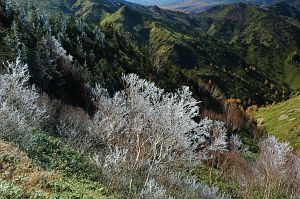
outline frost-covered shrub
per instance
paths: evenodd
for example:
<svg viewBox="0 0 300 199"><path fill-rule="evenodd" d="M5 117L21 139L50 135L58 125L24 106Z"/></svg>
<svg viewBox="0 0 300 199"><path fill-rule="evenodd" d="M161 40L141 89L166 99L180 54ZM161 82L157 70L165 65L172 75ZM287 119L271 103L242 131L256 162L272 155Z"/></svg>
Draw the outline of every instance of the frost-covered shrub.
<svg viewBox="0 0 300 199"><path fill-rule="evenodd" d="M0 137L7 137L7 138L12 135L16 135L20 136L22 135L24 136L26 134L29 127L26 121L18 111L12 108L12 107L5 103L2 103L0 106L0 129L1 127L0 133Z"/></svg>
<svg viewBox="0 0 300 199"><path fill-rule="evenodd" d="M145 186L140 193L140 198L142 199L146 199L150 198L155 199L174 199L174 197L168 196L167 191L162 187L157 184L154 179L151 179L146 182Z"/></svg>
<svg viewBox="0 0 300 199"><path fill-rule="evenodd" d="M47 111L45 106L42 105L43 101L39 96L34 86L30 86L28 83L30 77L28 70L28 66L21 63L21 62L18 58L15 63L9 62L7 65L7 73L0 75L0 126L0 135L4 136L21 135L28 131L28 128L37 128L44 122L47 117Z"/></svg>
<svg viewBox="0 0 300 199"><path fill-rule="evenodd" d="M192 136L190 140L192 141L192 146L197 147L193 150L196 151L201 155L202 159L208 159L213 158L214 154L219 153L223 153L227 151L228 144L226 140L227 139L226 134L227 131L225 127L223 122L211 120L207 118L205 118L199 122L199 130L196 134L192 132Z"/></svg>
<svg viewBox="0 0 300 199"><path fill-rule="evenodd" d="M280 142L273 136L269 136L261 141L259 144L259 149L260 151L257 158L253 163L248 165L249 168L237 174L237 182L240 186L241 192L244 196L251 197L251 195L258 195L262 198L298 198L300 194L300 190L299 185L300 185L299 170L299 156L298 152L294 152L287 142Z"/></svg>
<svg viewBox="0 0 300 199"><path fill-rule="evenodd" d="M48 40L47 44L51 54L52 54L54 60L61 60L64 64L69 65L70 65L73 60L73 57L69 54L68 56L66 50L62 47L61 43L53 36Z"/></svg>
<svg viewBox="0 0 300 199"><path fill-rule="evenodd" d="M270 136L262 141L259 145L260 149L260 153L257 161L256 162L256 170L259 172L264 172L268 173L266 177L272 174L278 176L278 177L287 173L285 168L287 163L288 157L288 156L291 152L291 148L287 142L278 142L276 138L274 136Z"/></svg>
<svg viewBox="0 0 300 199"><path fill-rule="evenodd" d="M209 186L198 181L196 178L187 176L186 174L179 172L173 172L169 173L167 171L165 175L167 179L167 180L164 181L165 186L170 188L172 190L170 191L172 195L176 196L176 198L187 198L194 199L199 198L214 199L223 198L221 199L230 198L229 196L220 192L218 188L213 186ZM163 181L161 178L157 178L159 179Z"/></svg>
<svg viewBox="0 0 300 199"><path fill-rule="evenodd" d="M300 157L298 153L297 155L294 159L294 161L292 165L292 172L296 179L297 178L299 181L300 183Z"/></svg>
<svg viewBox="0 0 300 199"><path fill-rule="evenodd" d="M91 119L89 115L82 109L77 107L77 108L57 102L51 105L51 118L54 118L51 125L56 127L55 129L57 134L67 139L78 148L88 151L92 150L99 142L91 136L88 130Z"/></svg>
<svg viewBox="0 0 300 199"><path fill-rule="evenodd" d="M110 153L106 156L105 157L103 164L103 172L109 171L108 175L112 175L111 174L118 176L116 175L122 174L122 170L125 170L125 167L129 166L127 165L128 151L127 149L120 149L120 148L116 146L115 148L110 148ZM124 176L124 173L123 174Z"/></svg>
<svg viewBox="0 0 300 199"><path fill-rule="evenodd" d="M232 151L236 151L237 152L242 151L242 142L240 138L237 134L234 134L230 136L229 144L230 148Z"/></svg>
<svg viewBox="0 0 300 199"><path fill-rule="evenodd" d="M205 157L200 155L194 155L198 152L204 152L226 151L226 130L223 123L205 119L198 123L193 120L199 113L198 103L193 97L188 87L184 87L180 90L174 93L165 93L164 90L158 88L152 83L142 79L134 74L123 76L125 87L124 91L118 92L111 98L106 90L97 85L94 90L95 100L97 104L98 110L94 118L90 131L107 145L115 146L116 145L128 149L130 153L136 155L135 159L137 163L141 161L147 161L164 162L178 160L178 159L188 161L199 162ZM209 140L203 150L198 146Z"/></svg>
<svg viewBox="0 0 300 199"><path fill-rule="evenodd" d="M289 183L290 181L290 186L291 186L295 196L295 198L300 198L300 156L298 152L295 158L294 156L293 162L291 168L290 175L291 177Z"/></svg>
<svg viewBox="0 0 300 199"><path fill-rule="evenodd" d="M103 156L97 156L96 161L103 174L118 186L126 182L130 191L143 193L142 195L148 194L151 186L149 184L151 178L155 180L160 176L155 174L159 170L180 161L187 167L200 164L204 160L211 159L216 153L223 153L227 151L226 130L223 123L205 118L198 123L194 119L199 116L199 111L198 102L193 97L187 86L173 93L168 93L163 90L156 87L154 83L141 79L135 74L123 75L124 86L124 90L116 93L111 97L107 91L97 84L92 90L97 110L91 122L89 130L91 136L100 141L106 149ZM151 197L162 194L165 195L162 190L169 190L168 186L153 192ZM147 182L144 186L139 182ZM159 173L163 176L166 174Z"/></svg>

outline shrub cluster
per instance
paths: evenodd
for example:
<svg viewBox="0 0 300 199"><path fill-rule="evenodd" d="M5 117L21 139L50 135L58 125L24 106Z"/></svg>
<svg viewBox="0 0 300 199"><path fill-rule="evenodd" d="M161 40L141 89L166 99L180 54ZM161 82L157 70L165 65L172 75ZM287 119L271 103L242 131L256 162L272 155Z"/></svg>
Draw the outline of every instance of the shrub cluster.
<svg viewBox="0 0 300 199"><path fill-rule="evenodd" d="M19 137L23 140L29 139L29 129L37 128L45 122L47 118L47 110L45 102L47 101L41 97L38 93L35 87L29 85L29 74L27 65L22 64L18 58L15 62L7 62L7 73L0 75L0 136L8 138L12 136Z"/></svg>
<svg viewBox="0 0 300 199"><path fill-rule="evenodd" d="M124 90L111 94L99 85L93 87L85 86L93 93L96 110L94 115L90 116L81 109L68 106L54 100L50 103L48 99L38 93L34 86L30 86L28 82L30 77L27 66L17 59L15 63L7 63L7 72L0 75L0 138L11 139L24 148L30 148L30 141L33 137L32 130L53 126L58 134L71 142L78 148L83 149L92 155L102 182L126 198L229 198L211 182L212 169L219 169L222 175L220 180L237 185L234 195L243 198L300 198L300 154L289 147L288 143L278 141L272 136L263 139L259 144L260 149L256 158L245 159L248 151L237 135L232 135L229 139L223 122L215 121L207 118L199 120L199 102L194 99L187 86L173 93L170 93L156 87L154 83L141 79L135 74L123 75ZM189 172L203 164L210 165L210 179L208 185L199 181Z"/></svg>

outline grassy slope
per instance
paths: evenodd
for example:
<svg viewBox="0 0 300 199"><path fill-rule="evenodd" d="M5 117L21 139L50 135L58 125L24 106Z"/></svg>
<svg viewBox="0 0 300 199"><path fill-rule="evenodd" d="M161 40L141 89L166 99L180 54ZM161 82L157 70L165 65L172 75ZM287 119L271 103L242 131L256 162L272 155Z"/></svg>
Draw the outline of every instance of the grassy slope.
<svg viewBox="0 0 300 199"><path fill-rule="evenodd" d="M286 140L290 142L295 148L300 148L300 96L297 96L286 101L278 104L262 108L257 112L255 113L255 117L258 121L258 125L260 125L265 128L268 132L282 140Z"/></svg>
<svg viewBox="0 0 300 199"><path fill-rule="evenodd" d="M116 198L113 196L109 196L107 191L98 181L97 175L93 163L88 156L79 153L71 147L67 145L62 141L57 138L48 135L44 133L35 133L35 138L26 153L0 139L0 198L14 199L21 198L93 198Z"/></svg>

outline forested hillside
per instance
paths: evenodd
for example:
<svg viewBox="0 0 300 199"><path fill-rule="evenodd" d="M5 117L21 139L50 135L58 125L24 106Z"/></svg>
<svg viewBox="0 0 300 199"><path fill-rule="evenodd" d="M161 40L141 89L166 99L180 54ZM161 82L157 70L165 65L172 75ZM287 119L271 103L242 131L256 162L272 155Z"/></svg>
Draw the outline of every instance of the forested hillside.
<svg viewBox="0 0 300 199"><path fill-rule="evenodd" d="M152 57L149 67L156 71L152 65L159 65L160 73L165 73L160 77L167 77L171 67L181 71L186 78L179 79L193 79L197 85L200 78L205 84L211 82L220 89L227 98L239 98L249 106L248 100L252 103L263 104L267 101L282 100L294 89L299 89L298 77L299 71L297 61L299 41L299 28L296 17L280 17L275 11L262 9L256 6L244 4L239 4L215 8L203 14L190 16L182 13L162 10L157 7L145 7L134 4L128 4L118 1L108 2L78 1L72 6L74 15L97 25L103 31L111 29L121 32L127 32L123 36L142 54L148 53L147 57ZM59 11L62 6L56 6ZM159 85L165 87L164 82ZM199 90L195 87L194 91Z"/></svg>
<svg viewBox="0 0 300 199"><path fill-rule="evenodd" d="M264 6L242 3L218 6L200 14L190 14L162 9L156 6L144 6L120 0L55 0L49 1L27 0L22 1L0 0L0 198L139 198L143 199L198 198L300 198L300 154L284 140L290 141L297 148L298 110L300 63L300 11L296 1L275 2L263 2ZM291 137L280 124L276 129L269 127L275 123L272 113L280 114L285 106L294 111L284 110L290 119ZM265 123L259 123L258 118L265 118ZM291 96L297 96L286 102Z"/></svg>

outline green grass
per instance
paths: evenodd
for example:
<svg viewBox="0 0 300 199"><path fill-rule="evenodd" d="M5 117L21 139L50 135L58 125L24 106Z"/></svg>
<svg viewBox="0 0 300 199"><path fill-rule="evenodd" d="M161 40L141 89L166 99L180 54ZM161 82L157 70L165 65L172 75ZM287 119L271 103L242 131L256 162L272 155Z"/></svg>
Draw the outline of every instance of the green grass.
<svg viewBox="0 0 300 199"><path fill-rule="evenodd" d="M255 113L255 117L262 127L266 129L267 132L275 136L281 140L285 140L290 142L293 147L300 149L300 96L296 96L284 102L274 105L266 107L260 109Z"/></svg>
<svg viewBox="0 0 300 199"><path fill-rule="evenodd" d="M237 183L232 181L229 183L225 180L224 176L221 172L220 170L206 166L201 166L197 171L196 169L195 174L199 182L213 186L218 187L220 191L228 194L232 196L233 197L237 197L238 188L238 184L235 184Z"/></svg>
<svg viewBox="0 0 300 199"><path fill-rule="evenodd" d="M4 141L0 140L0 199L43 198L95 198L100 199L113 198L117 198L114 193L101 184L100 177L94 162L88 154L80 153L61 139L52 136L44 132L35 132L32 142L27 149L22 150L22 145L18 148Z"/></svg>

